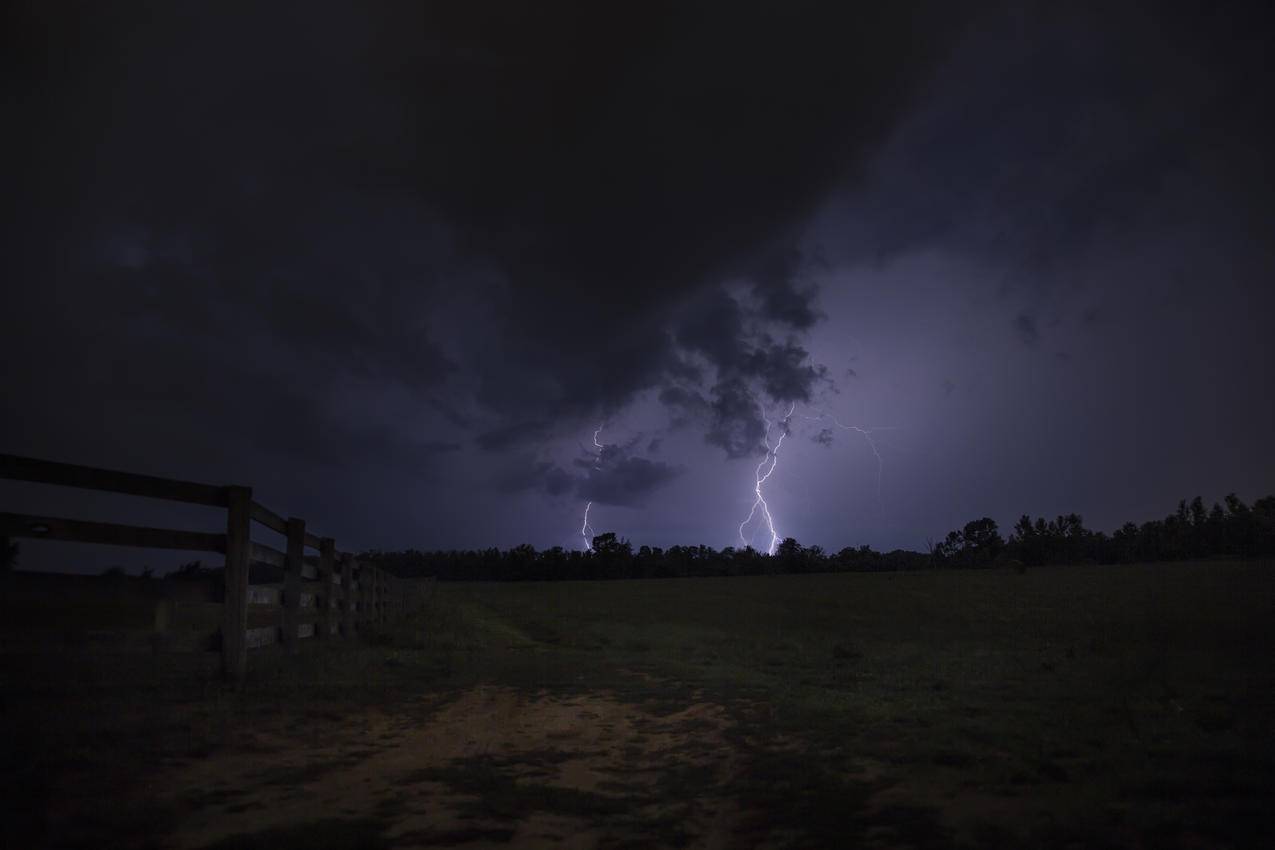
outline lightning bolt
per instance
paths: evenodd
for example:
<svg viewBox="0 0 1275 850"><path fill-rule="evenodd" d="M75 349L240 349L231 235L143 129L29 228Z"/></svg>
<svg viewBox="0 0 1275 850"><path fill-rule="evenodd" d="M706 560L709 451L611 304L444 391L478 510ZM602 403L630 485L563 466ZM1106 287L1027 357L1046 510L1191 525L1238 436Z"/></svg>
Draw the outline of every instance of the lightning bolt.
<svg viewBox="0 0 1275 850"><path fill-rule="evenodd" d="M592 548L592 539L594 535L594 530L589 523L589 513L591 508L592 502L590 501L586 503L583 518L583 523L581 529L581 533L584 543L584 549L589 552Z"/></svg>
<svg viewBox="0 0 1275 850"><path fill-rule="evenodd" d="M801 416L800 418L812 421L829 421L835 426L843 430L856 432L864 437L877 462L877 472L876 487L878 505L881 501L883 464L883 458L880 452L879 447L874 437L874 433L882 431L897 430L897 426L879 426L866 428L842 423L833 415L826 411L819 411L819 416Z"/></svg>
<svg viewBox="0 0 1275 850"><path fill-rule="evenodd" d="M785 438L789 434L788 423L795 411L795 401L782 420L783 428L773 449L769 443L772 421L763 416L766 426L764 438L766 454L755 470L755 500L746 519L739 525L739 537L745 548L751 544L750 538L745 536L744 530L757 514L759 506L766 526L770 533L771 540L767 550L767 555L773 555L779 539L771 512L762 492L762 487L777 467L778 453Z"/></svg>
<svg viewBox="0 0 1275 850"><path fill-rule="evenodd" d="M591 500L586 503L584 511L581 529L581 533L585 551L592 551L592 539L594 535L594 530L589 522L589 515L592 504ZM593 433L593 443L597 451L593 470L601 470L602 455L605 447L598 440L598 436L605 425L601 423Z"/></svg>

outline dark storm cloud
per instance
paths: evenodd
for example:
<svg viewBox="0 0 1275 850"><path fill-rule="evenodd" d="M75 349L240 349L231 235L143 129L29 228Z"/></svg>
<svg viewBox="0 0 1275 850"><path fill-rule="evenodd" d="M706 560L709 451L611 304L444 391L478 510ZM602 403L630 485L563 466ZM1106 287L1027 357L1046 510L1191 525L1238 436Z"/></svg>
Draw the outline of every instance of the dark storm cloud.
<svg viewBox="0 0 1275 850"><path fill-rule="evenodd" d="M515 422L480 433L475 437L475 441L481 448L491 451L499 451L523 445L529 442L543 440L549 432L550 424L546 422Z"/></svg>
<svg viewBox="0 0 1275 850"><path fill-rule="evenodd" d="M706 415L711 409L709 402L698 391L690 390L680 386L669 386L661 390L658 395L658 401L672 412L674 425L682 425Z"/></svg>
<svg viewBox="0 0 1275 850"><path fill-rule="evenodd" d="M729 372L737 368L748 352L746 318L743 306L722 287L714 287L697 298L686 307L677 318L673 338L679 347L689 353L701 357L719 371Z"/></svg>
<svg viewBox="0 0 1275 850"><path fill-rule="evenodd" d="M817 322L821 314L812 307L817 290L813 285L800 292L790 281L784 281L774 286L755 290L762 302L761 312L772 321L788 325L797 330L808 330Z"/></svg>
<svg viewBox="0 0 1275 850"><path fill-rule="evenodd" d="M436 270L447 262L446 248L434 234L443 228L409 208L386 209L351 197L339 202L345 209L308 209L292 214L294 227L275 228L268 246L246 243L241 235L224 235L220 244L187 246L181 256L163 253L163 242L181 239L180 226L171 231L136 228L124 244L118 235L106 232L105 264L86 256L77 271L97 286L85 299L102 299L104 309L123 304L134 319L157 318L193 334L259 333L312 363L425 390L443 381L457 367L430 338L426 320L436 299L432 290ZM334 278L346 278L352 283L348 300L335 299L328 283ZM353 225L360 231L355 255L343 244ZM260 265L246 274L238 265L246 255Z"/></svg>
<svg viewBox="0 0 1275 850"><path fill-rule="evenodd" d="M983 282L996 291L978 314L1023 359L1065 346L1077 371L1093 335L1150 322L1101 290L1132 288L1119 261L1131 239L1166 231L1184 236L1160 254L1199 250L1194 278L1170 260L1136 275L1156 278L1167 303L1220 278L1257 277L1254 244L1271 232L1269 9L1241 5L1125 4L658 4L623 10L603 4L53 4L9 3L4 10L5 195L6 328L0 347L7 369L0 427L3 448L121 466L148 457L154 473L256 468L276 456L348 470L330 486L333 501L384 491L392 467L448 483L423 495L422 516L478 481L500 481L495 491L580 496L589 471L536 461L633 405L702 434L733 459L759 452L766 420L833 387L814 350L854 381L856 402L899 382L898 366L842 339L821 339L834 273L918 256L959 257L976 273L944 266L929 300L964 305ZM634 502L674 474L628 449L597 493ZM957 361L925 377L931 395L951 403L977 397L985 376ZM879 336L895 334L898 314L875 314ZM475 496L463 517L502 516Z"/></svg>
<svg viewBox="0 0 1275 850"><path fill-rule="evenodd" d="M812 304L816 292L809 288L798 290L786 279L763 290L754 286L755 303L743 300L718 287L706 291L685 310L674 329L674 340L686 354L706 365L704 371L714 375L714 382L707 388L708 398L679 386L664 389L658 398L673 412L675 425L696 417L710 421L705 440L724 449L728 458L745 457L762 450L763 416L767 403L808 402L821 384L831 384L826 367L811 362L809 352L793 337L777 342L767 329L775 325L806 329L819 318Z"/></svg>
<svg viewBox="0 0 1275 850"><path fill-rule="evenodd" d="M617 506L635 507L642 506L650 495L676 478L682 472L677 466L640 457L624 457L608 464L601 470L590 470L585 478L578 483L577 492L580 497L602 504Z"/></svg>
<svg viewBox="0 0 1275 850"><path fill-rule="evenodd" d="M731 378L714 386L711 408L711 424L705 438L708 442L723 449L729 458L739 458L751 456L761 449L765 429L762 412L753 394L746 384L738 378Z"/></svg>
<svg viewBox="0 0 1275 850"><path fill-rule="evenodd" d="M528 185L531 215L523 215L523 198L511 197L507 212L518 215L519 229L510 247L500 209L480 211L474 222L495 235L490 247L508 270L518 317L538 329L534 338L519 337L518 347L549 367L559 383L539 403L554 411L572 411L608 393L617 405L661 377L676 357L643 320L652 317L656 328L670 320L684 294L724 276L751 278L776 307L775 320L805 329L814 321L807 300L784 298L792 284L770 261L803 215L829 189L828 176L843 174L868 147L880 120L903 105L898 95L925 72L916 51L904 59L865 34L906 36L906 43L923 54L933 32L913 29L915 18L856 11L853 20L824 22L840 29L834 38L815 33L816 9L744 6L722 16L683 6L667 20L675 30L648 20L626 22L623 37L606 45L606 56L589 76L614 83L602 94L578 83L553 94L553 105L571 118L548 146L534 141L524 153L537 167L528 171L556 179L550 192ZM561 34L548 33L549 50L575 63L583 46L591 52L600 45L561 44ZM618 348L650 368L598 369L592 364L614 359ZM533 104L543 96L534 64L522 83ZM613 320L618 315L640 334L635 346ZM539 350L554 328L566 330L549 353ZM479 163L460 161L460 167L491 171L486 155ZM883 93L881 72L901 86ZM815 94L805 83L814 78L829 87ZM516 183L527 184L528 173L518 173ZM861 75L871 65L873 83Z"/></svg>
<svg viewBox="0 0 1275 850"><path fill-rule="evenodd" d="M561 424L619 411L641 391L699 381L720 416L711 439L746 453L757 423L728 424L745 380L773 399L807 397L816 367L795 363L799 342L760 343L758 334L805 333L820 316L792 245L806 216L841 180L854 175L950 43L960 19L945 3L845 9L824 4L658 5L627 15L592 4L352 4L345 6L53 6L28 2L11 8L6 74L15 127L10 160L25 164L15 192L14 262L34 284L61 276L61 302L100 302L102 323L130 321L180 328L164 345L216 356L188 339L234 341L250 358L291 360L292 377L323 393L340 376L395 385L424 399L453 426L473 427L478 447L498 453L537 443ZM479 278L489 281L465 327L442 320L454 296ZM728 279L748 282L752 305L737 309L722 292L709 304L697 296ZM731 398L715 399L715 385L729 385ZM463 348L475 337L487 341L480 352Z"/></svg>
<svg viewBox="0 0 1275 850"><path fill-rule="evenodd" d="M770 320L800 331L809 330L822 315L814 306L814 298L817 288L813 283L798 284L803 268L810 264L797 250L775 251L770 261L760 261L754 273L753 295L759 300L759 312ZM826 265L821 259L812 264L826 271Z"/></svg>
<svg viewBox="0 0 1275 850"><path fill-rule="evenodd" d="M827 428L823 428L811 437L812 442L826 448L831 447L834 441L833 431Z"/></svg>
<svg viewBox="0 0 1275 850"><path fill-rule="evenodd" d="M756 379L769 397L777 402L809 402L817 385L828 382L826 366L810 363L808 352L792 340L780 343L767 339L749 354L743 373Z"/></svg>
<svg viewBox="0 0 1275 850"><path fill-rule="evenodd" d="M536 489L552 497L570 496L579 500L620 507L642 507L653 493L675 480L683 471L680 466L632 454L633 445L604 444L603 449L590 451L581 446L581 455L572 461L569 469L551 461L527 463L498 481L496 485L510 493Z"/></svg>

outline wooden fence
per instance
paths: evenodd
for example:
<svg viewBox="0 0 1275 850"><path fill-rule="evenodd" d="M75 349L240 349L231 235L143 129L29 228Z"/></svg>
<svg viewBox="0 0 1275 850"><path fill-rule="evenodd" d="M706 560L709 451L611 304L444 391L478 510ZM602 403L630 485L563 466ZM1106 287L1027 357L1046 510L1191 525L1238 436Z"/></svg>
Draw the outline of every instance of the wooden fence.
<svg viewBox="0 0 1275 850"><path fill-rule="evenodd" d="M218 629L224 672L229 678L241 678L246 670L248 650L279 642L292 651L305 639L330 640L355 637L361 629L380 628L421 606L424 587L418 582L406 582L372 565L363 564L352 554L338 551L334 539L313 534L301 518L285 518L253 500L250 487L216 486L0 454L0 478L113 492L226 509L226 533L205 533L0 512L0 538L30 538L217 553L225 556L224 589ZM253 522L273 530L287 538L285 552L252 541ZM282 582L250 584L250 567L255 564L279 569ZM156 620L166 619L162 608Z"/></svg>

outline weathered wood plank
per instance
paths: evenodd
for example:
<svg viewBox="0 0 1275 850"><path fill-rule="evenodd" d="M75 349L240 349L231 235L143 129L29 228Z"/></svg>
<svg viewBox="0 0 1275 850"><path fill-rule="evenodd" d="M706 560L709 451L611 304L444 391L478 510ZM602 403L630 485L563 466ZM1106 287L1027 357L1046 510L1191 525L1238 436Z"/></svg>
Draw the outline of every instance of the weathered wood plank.
<svg viewBox="0 0 1275 850"><path fill-rule="evenodd" d="M218 486L56 462L5 454L0 454L0 478L114 492L182 502L224 507L228 505L227 488Z"/></svg>
<svg viewBox="0 0 1275 850"><path fill-rule="evenodd" d="M249 629L245 631L245 648L250 649L259 648L277 643L279 639L279 626L275 625Z"/></svg>
<svg viewBox="0 0 1275 850"><path fill-rule="evenodd" d="M282 585L250 585L248 589L248 604L277 606L281 603Z"/></svg>
<svg viewBox="0 0 1275 850"><path fill-rule="evenodd" d="M276 624L250 628L246 631L246 643L249 649L261 648L279 643L288 644L288 635L285 629ZM302 622L296 626L296 636L297 640L315 637L317 626L312 622Z"/></svg>
<svg viewBox="0 0 1275 850"><path fill-rule="evenodd" d="M286 520L282 517L259 503L254 501L251 507L252 519L261 524L280 534L287 535L287 530Z"/></svg>
<svg viewBox="0 0 1275 850"><path fill-rule="evenodd" d="M252 508L252 514L253 520L282 535L287 535L287 520L283 517L260 503L254 502ZM307 531L304 536L304 546L313 549L319 549L321 544L321 537Z"/></svg>
<svg viewBox="0 0 1275 850"><path fill-rule="evenodd" d="M284 553L262 544L250 543L250 557L251 561L279 567L285 567L286 557Z"/></svg>
<svg viewBox="0 0 1275 850"><path fill-rule="evenodd" d="M254 584L249 586L249 600L250 604L278 606L282 604L284 584ZM318 585L311 582L302 582L299 594L299 607L303 608L312 607L321 607L322 594Z"/></svg>
<svg viewBox="0 0 1275 850"><path fill-rule="evenodd" d="M226 547L225 536L220 534L135 526L8 513L0 513L0 537L30 538L95 543L113 545L223 553Z"/></svg>

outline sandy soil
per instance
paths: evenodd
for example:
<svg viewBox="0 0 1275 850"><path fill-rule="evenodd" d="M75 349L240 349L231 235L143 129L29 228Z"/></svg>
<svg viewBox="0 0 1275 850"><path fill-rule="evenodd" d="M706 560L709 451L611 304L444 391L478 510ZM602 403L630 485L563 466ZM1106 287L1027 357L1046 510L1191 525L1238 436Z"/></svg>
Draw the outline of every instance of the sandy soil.
<svg viewBox="0 0 1275 850"><path fill-rule="evenodd" d="M282 725L255 730L242 747L178 767L155 780L154 793L185 812L173 841L180 848L199 848L236 836L282 829L323 818L376 819L393 847L446 846L593 847L629 838L657 844L689 842L700 847L725 846L736 816L731 800L711 793L739 767L736 752L723 735L732 724L722 706L701 702L671 714L659 714L600 693L564 698L484 686L467 692L428 715L428 719L371 712L322 724L313 737ZM658 786L672 775L693 782L682 790ZM663 824L670 834L641 833L651 824Z"/></svg>

